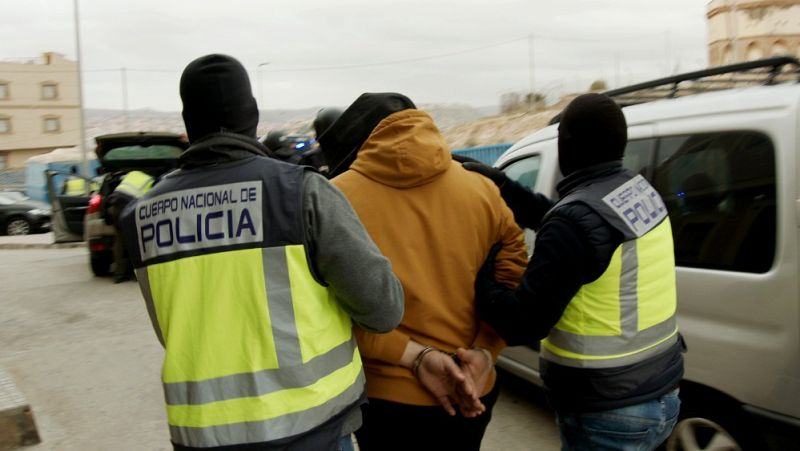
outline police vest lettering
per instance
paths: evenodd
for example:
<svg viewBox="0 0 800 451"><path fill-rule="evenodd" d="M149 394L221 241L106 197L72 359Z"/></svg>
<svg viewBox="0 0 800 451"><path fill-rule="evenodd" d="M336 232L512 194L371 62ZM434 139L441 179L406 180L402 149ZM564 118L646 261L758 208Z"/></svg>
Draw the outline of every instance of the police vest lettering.
<svg viewBox="0 0 800 451"><path fill-rule="evenodd" d="M602 199L636 236L640 237L667 216L667 210L661 198L655 189L641 175L637 175L607 195Z"/></svg>
<svg viewBox="0 0 800 451"><path fill-rule="evenodd" d="M259 180L176 191L140 201L136 207L136 227L141 255L143 260L178 252L245 243L255 243L263 241L262 184Z"/></svg>

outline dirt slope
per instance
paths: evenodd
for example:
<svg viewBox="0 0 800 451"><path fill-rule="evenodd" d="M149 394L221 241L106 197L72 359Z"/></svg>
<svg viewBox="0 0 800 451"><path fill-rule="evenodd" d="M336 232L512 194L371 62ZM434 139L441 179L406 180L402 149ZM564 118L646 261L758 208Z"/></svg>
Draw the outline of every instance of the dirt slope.
<svg viewBox="0 0 800 451"><path fill-rule="evenodd" d="M493 116L480 119L473 122L463 124L444 130L443 133L448 143L452 149L456 149L505 143L513 143L530 134L548 125L551 118L559 113L575 96L568 96L542 110L531 112L518 112Z"/></svg>

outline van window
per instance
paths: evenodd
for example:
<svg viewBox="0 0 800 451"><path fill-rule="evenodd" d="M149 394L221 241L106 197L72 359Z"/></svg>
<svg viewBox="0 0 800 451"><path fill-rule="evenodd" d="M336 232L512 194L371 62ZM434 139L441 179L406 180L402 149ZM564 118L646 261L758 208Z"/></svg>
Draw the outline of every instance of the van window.
<svg viewBox="0 0 800 451"><path fill-rule="evenodd" d="M537 154L513 162L503 168L503 170L509 178L518 182L534 191L539 172L541 163L541 156Z"/></svg>
<svg viewBox="0 0 800 451"><path fill-rule="evenodd" d="M776 244L776 199L774 147L768 137L760 133L743 131L666 137L658 140L657 161L652 180L666 203L672 224L677 264L681 266L759 273L767 272L772 265Z"/></svg>
<svg viewBox="0 0 800 451"><path fill-rule="evenodd" d="M502 169L509 178L524 185L534 192L541 164L541 157L538 153L530 156L514 161L507 165ZM528 258L530 259L533 253L535 242L535 231L528 229L524 229L524 238L528 251Z"/></svg>
<svg viewBox="0 0 800 451"><path fill-rule="evenodd" d="M654 156L656 139L645 139L629 141L625 150L623 162L624 167L644 176L648 180L652 180L652 163Z"/></svg>

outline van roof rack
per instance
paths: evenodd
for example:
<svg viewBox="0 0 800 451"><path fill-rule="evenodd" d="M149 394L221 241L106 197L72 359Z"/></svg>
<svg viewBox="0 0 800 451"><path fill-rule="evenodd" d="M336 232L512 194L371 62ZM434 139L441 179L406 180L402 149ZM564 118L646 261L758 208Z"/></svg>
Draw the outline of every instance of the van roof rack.
<svg viewBox="0 0 800 451"><path fill-rule="evenodd" d="M706 92L730 89L743 86L762 85L771 85L779 83L800 82L800 60L790 56L777 56L769 58L721 66L680 74L606 91L602 93L612 98L622 107L663 99L679 97ZM551 125L560 122L560 113L550 120Z"/></svg>

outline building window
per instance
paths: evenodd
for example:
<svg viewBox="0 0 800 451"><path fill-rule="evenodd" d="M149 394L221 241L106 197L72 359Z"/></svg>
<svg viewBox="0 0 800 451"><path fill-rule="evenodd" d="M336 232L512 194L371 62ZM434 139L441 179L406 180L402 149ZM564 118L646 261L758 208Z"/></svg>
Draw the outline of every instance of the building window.
<svg viewBox="0 0 800 451"><path fill-rule="evenodd" d="M752 61L757 60L763 58L764 54L760 46L755 42L753 42L748 45L746 53L746 61Z"/></svg>
<svg viewBox="0 0 800 451"><path fill-rule="evenodd" d="M781 40L777 40L772 46L771 55L776 56L783 56L789 54L788 47L786 43Z"/></svg>
<svg viewBox="0 0 800 451"><path fill-rule="evenodd" d="M57 133L61 131L60 118L58 117L44 117L43 121L44 131L46 133Z"/></svg>
<svg viewBox="0 0 800 451"><path fill-rule="evenodd" d="M723 51L722 58L722 64L729 64L733 63L734 56L733 55L732 49L730 45L726 45Z"/></svg>
<svg viewBox="0 0 800 451"><path fill-rule="evenodd" d="M41 85L41 96L43 100L53 100L58 98L58 85L55 83L49 82Z"/></svg>
<svg viewBox="0 0 800 451"><path fill-rule="evenodd" d="M10 98L9 88L9 84L6 82L0 82L0 100L6 100Z"/></svg>
<svg viewBox="0 0 800 451"><path fill-rule="evenodd" d="M5 169L7 166L7 155L3 153L0 153L0 169Z"/></svg>
<svg viewBox="0 0 800 451"><path fill-rule="evenodd" d="M9 117L0 117L0 134L7 134L11 133L11 118Z"/></svg>

